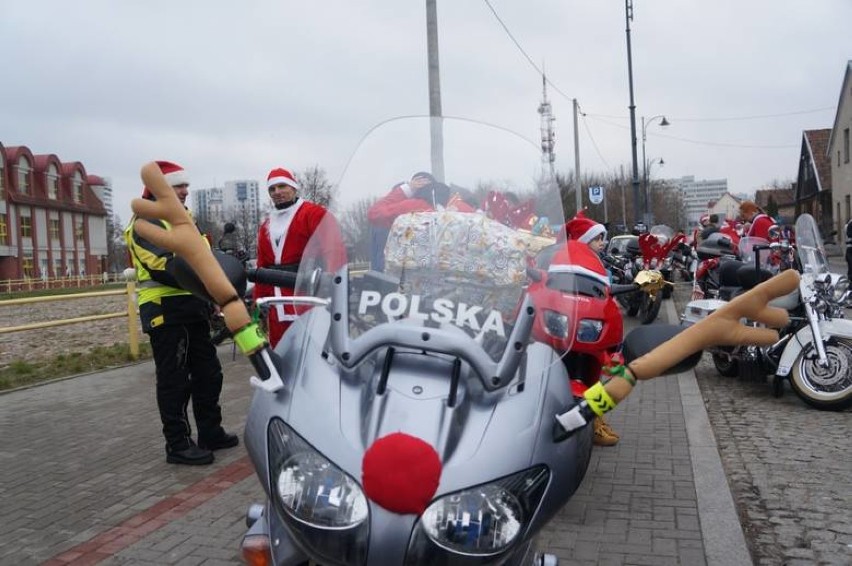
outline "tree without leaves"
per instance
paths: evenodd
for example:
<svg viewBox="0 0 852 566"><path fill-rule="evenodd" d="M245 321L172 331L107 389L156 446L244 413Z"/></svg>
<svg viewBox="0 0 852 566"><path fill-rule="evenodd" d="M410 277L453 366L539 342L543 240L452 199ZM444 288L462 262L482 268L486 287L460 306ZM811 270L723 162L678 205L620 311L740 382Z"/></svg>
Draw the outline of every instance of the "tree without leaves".
<svg viewBox="0 0 852 566"><path fill-rule="evenodd" d="M334 199L336 195L336 187L328 179L325 170L318 165L314 165L302 171L296 173L296 177L300 185L299 195L306 200L328 207Z"/></svg>
<svg viewBox="0 0 852 566"><path fill-rule="evenodd" d="M370 207L376 202L377 198L366 198L358 201L341 213L340 218L340 224L350 261L368 261L370 257L370 231L367 213Z"/></svg>

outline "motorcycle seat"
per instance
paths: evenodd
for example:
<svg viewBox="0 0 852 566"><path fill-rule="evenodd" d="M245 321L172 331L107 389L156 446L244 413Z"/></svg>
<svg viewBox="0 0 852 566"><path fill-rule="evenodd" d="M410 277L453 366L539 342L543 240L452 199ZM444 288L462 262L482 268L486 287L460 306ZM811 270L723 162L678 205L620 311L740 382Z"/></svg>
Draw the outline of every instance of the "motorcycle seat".
<svg viewBox="0 0 852 566"><path fill-rule="evenodd" d="M733 286L740 287L741 285L738 275L738 270L746 264L738 260L728 260L726 261L722 261L719 266L719 283L720 287L728 287Z"/></svg>
<svg viewBox="0 0 852 566"><path fill-rule="evenodd" d="M772 277L772 273L764 269L759 269L752 265L744 265L737 270L737 276L739 283L744 289L748 290L769 279Z"/></svg>
<svg viewBox="0 0 852 566"><path fill-rule="evenodd" d="M740 294L743 290L742 286L737 285L735 286L724 286L719 288L718 293L718 297L720 300L729 301Z"/></svg>

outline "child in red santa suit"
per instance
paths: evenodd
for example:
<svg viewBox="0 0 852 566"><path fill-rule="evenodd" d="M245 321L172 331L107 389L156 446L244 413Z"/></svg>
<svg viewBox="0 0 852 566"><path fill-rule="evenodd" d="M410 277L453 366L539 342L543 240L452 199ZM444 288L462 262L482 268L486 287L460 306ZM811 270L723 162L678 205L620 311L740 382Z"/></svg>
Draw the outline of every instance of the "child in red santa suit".
<svg viewBox="0 0 852 566"><path fill-rule="evenodd" d="M604 226L587 217L581 211L565 224L565 231L568 239L587 245L594 253L582 258L583 266L587 272L594 274L602 281L610 282L609 274L599 257L605 247L606 231ZM593 439L594 445L607 446L615 445L619 440L619 436L600 415L594 419L593 426L594 435ZM558 263L556 256L553 263ZM578 261L579 257L571 261Z"/></svg>
<svg viewBox="0 0 852 566"><path fill-rule="evenodd" d="M327 213L325 207L298 197L300 186L293 174L288 169L276 168L270 171L267 182L269 195L274 207L261 225L258 233L257 248L257 267L277 269L285 271L297 272L308 241ZM268 335L271 346L275 347L287 329L298 316L298 310L290 305L277 305L269 311L268 326ZM257 283L252 291L254 300L264 297L277 296L293 296L294 289Z"/></svg>

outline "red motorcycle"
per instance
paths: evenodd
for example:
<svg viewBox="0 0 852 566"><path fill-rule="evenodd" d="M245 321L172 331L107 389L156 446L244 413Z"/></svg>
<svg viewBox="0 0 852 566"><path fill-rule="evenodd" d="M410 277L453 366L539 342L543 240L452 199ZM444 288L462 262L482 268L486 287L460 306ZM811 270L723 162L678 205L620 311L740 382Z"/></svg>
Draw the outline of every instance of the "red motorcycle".
<svg viewBox="0 0 852 566"><path fill-rule="evenodd" d="M636 274L633 279L645 290L638 311L638 316L643 324L649 324L655 320L659 313L663 299L670 297L672 292L672 265L674 250L686 240L686 236L682 234L675 235L672 229L664 225L657 225L652 227L648 233L641 234L638 241L641 254L636 260ZM658 285L642 284L647 279L664 281L668 284Z"/></svg>
<svg viewBox="0 0 852 566"><path fill-rule="evenodd" d="M638 291L638 284L611 285L606 271L597 255L585 244L572 240L564 244L554 253L547 269L529 269L531 281L528 291L536 308L532 334L535 340L548 344L560 353L570 376L581 381L588 386L594 384L599 378L602 364L607 356L619 351L623 336L623 318L614 295Z"/></svg>

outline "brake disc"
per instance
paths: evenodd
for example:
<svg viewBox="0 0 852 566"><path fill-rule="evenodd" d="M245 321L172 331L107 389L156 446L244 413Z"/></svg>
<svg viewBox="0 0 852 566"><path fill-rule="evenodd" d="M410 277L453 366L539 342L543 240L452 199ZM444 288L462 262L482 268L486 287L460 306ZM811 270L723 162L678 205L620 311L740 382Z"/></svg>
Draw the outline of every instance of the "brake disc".
<svg viewBox="0 0 852 566"><path fill-rule="evenodd" d="M842 390L852 384L852 348L844 344L828 343L825 347L827 362L825 366L820 365L818 356L805 356L801 363L802 376L816 388L831 391Z"/></svg>

